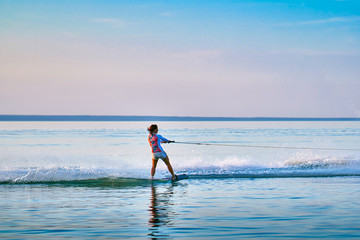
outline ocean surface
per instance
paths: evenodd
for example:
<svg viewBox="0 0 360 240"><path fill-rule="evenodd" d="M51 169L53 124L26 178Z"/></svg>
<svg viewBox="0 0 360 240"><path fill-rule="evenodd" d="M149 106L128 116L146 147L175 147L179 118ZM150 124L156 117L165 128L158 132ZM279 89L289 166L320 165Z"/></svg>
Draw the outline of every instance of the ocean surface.
<svg viewBox="0 0 360 240"><path fill-rule="evenodd" d="M163 162L159 162L154 182L150 180L151 157L146 128L154 122L131 121L93 122L20 121L16 122L0 122L0 239L7 239L169 239L302 239L307 238L330 239L360 239L360 121L163 121L157 122L160 134L179 143L163 144L176 173L187 174L190 178L173 183L162 179L170 176Z"/></svg>

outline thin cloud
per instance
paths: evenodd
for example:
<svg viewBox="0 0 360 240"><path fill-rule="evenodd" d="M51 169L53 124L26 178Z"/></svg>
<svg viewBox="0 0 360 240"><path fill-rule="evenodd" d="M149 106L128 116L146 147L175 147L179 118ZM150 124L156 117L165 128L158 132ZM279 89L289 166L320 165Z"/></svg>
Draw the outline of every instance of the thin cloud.
<svg viewBox="0 0 360 240"><path fill-rule="evenodd" d="M90 22L96 23L100 23L112 25L122 27L127 26L129 23L121 19L115 18L95 18L90 20L92 21Z"/></svg>
<svg viewBox="0 0 360 240"><path fill-rule="evenodd" d="M359 57L360 56L360 52L356 52L338 51L320 51L301 49L297 49L299 50L293 49L289 49L291 50L272 50L264 52L264 54L271 55L293 55L312 56L355 56Z"/></svg>
<svg viewBox="0 0 360 240"><path fill-rule="evenodd" d="M335 17L331 18L314 20L308 21L302 21L287 23L280 24L280 25L285 26L304 25L315 25L333 23L342 23L349 22L360 21L360 16L352 16L350 17Z"/></svg>
<svg viewBox="0 0 360 240"><path fill-rule="evenodd" d="M195 50L183 53L176 54L177 57L190 58L195 58L210 59L214 59L224 55L224 51L217 49L213 50Z"/></svg>
<svg viewBox="0 0 360 240"><path fill-rule="evenodd" d="M171 17L173 15L172 12L163 12L159 14L161 15L159 16L166 17Z"/></svg>

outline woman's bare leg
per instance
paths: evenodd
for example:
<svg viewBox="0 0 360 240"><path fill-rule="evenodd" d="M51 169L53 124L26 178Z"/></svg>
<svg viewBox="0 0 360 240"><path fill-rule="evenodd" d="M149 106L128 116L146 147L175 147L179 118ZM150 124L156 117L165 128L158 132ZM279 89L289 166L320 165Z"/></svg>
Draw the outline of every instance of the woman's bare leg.
<svg viewBox="0 0 360 240"><path fill-rule="evenodd" d="M153 158L152 161L151 176L152 180L154 176L156 171L156 167L157 165L158 159Z"/></svg>
<svg viewBox="0 0 360 240"><path fill-rule="evenodd" d="M175 178L176 178L172 167L170 163L170 161L167 155L165 159L163 159L163 160L166 165L168 168L168 169L172 176L172 179L175 180Z"/></svg>

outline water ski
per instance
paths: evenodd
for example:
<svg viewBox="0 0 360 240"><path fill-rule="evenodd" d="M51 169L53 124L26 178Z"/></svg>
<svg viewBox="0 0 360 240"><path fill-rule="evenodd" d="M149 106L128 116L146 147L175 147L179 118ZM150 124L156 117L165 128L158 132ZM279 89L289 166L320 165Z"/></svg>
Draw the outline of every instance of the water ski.
<svg viewBox="0 0 360 240"><path fill-rule="evenodd" d="M184 174L180 174L182 175L174 175L176 176L176 180L172 180L172 177L166 178L166 180L174 182L179 181L185 179L189 178L188 177L188 175Z"/></svg>

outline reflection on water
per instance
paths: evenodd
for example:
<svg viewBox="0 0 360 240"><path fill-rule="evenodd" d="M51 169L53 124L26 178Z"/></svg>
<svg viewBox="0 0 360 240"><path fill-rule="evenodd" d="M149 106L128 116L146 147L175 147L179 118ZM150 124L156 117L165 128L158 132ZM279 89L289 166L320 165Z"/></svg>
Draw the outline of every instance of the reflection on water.
<svg viewBox="0 0 360 240"><path fill-rule="evenodd" d="M171 184L164 189L164 186L158 186L155 184L151 184L151 192L149 208L150 215L149 222L149 228L150 232L148 235L154 239L167 237L169 236L161 232L167 227L173 225L173 221L176 214L172 207L174 204L172 200L174 196L174 186L175 185Z"/></svg>

